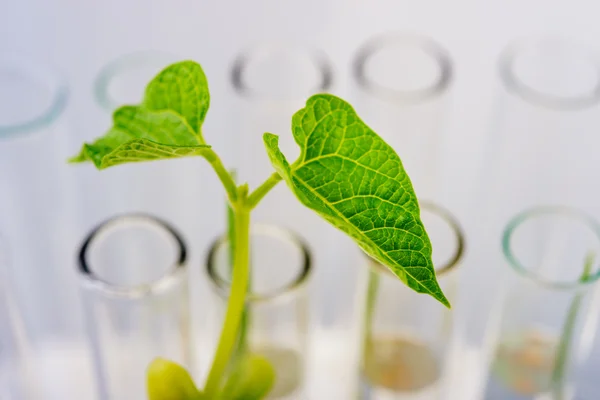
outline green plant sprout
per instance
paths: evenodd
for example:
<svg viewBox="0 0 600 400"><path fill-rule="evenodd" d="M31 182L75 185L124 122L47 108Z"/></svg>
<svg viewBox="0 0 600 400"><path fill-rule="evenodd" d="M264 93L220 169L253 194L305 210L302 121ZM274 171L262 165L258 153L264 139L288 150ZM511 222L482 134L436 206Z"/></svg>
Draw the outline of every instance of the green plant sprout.
<svg viewBox="0 0 600 400"><path fill-rule="evenodd" d="M203 157L214 170L224 187L232 214L234 240L232 282L220 338L204 388L199 391L183 367L161 359L155 360L148 369L148 395L151 400L207 399L248 400L265 398L275 378L275 372L265 359L249 351L232 361L239 335L249 278L249 229L251 212L271 189L283 180L301 202L348 235L370 256L387 267L408 286L418 292L429 294L446 306L450 306L436 280L431 255L431 244L420 218L419 204L410 181L395 151L364 123L349 104L340 98L327 94L314 95L308 99L305 106L293 115L291 124L293 136L301 151L299 158L290 164L278 147L278 136L266 132L262 138L275 172L252 192L246 183L238 184L211 146L204 139L202 127L210 102L207 80L200 65L190 60L169 65L148 84L142 104L122 106L113 113L113 126L106 134L90 144L84 144L81 152L70 162L92 162L99 170L126 163L194 156Z"/></svg>
<svg viewBox="0 0 600 400"><path fill-rule="evenodd" d="M570 356L572 344L572 337L574 332L577 319L583 297L583 293L579 293L574 298L569 308L563 328L559 345L556 354L551 378L552 386L552 390L556 400L563 400L567 398L566 389L566 375L568 364L570 360ZM593 252L589 252L585 259L584 268L579 280L580 283L585 283L590 277L594 263L595 256Z"/></svg>

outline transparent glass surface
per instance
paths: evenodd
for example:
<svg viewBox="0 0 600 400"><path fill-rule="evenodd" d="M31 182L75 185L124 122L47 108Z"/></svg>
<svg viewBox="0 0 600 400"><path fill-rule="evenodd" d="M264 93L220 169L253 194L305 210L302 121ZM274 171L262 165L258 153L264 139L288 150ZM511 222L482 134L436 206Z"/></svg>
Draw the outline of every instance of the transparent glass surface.
<svg viewBox="0 0 600 400"><path fill-rule="evenodd" d="M306 101L310 95L327 91L331 88L332 71L328 61L323 54L315 50L281 44L266 44L238 54L233 63L230 76L233 92L232 105L236 118L231 118L231 134L230 141L235 147L230 165L236 170L237 179L241 182L248 182L251 188L255 188L270 176L274 171L264 148L263 137L264 132L271 132L280 136L280 147L291 163L299 156L299 147L294 141L291 132L291 122L293 114L305 105ZM308 214L284 185L278 185L269 194L253 214L253 218L256 222L281 224L306 235L296 223L303 223Z"/></svg>
<svg viewBox="0 0 600 400"><path fill-rule="evenodd" d="M439 399L452 388L448 378L450 363L450 347L453 342L455 313L445 308L430 296L416 293L407 287L387 268L369 258L365 290L364 316L361 371L361 398L372 400L401 399ZM421 208L422 217L433 244L433 256L438 282L450 302L456 304L458 286L456 269L462 258L465 244L461 228L448 212L430 203L422 203Z"/></svg>
<svg viewBox="0 0 600 400"><path fill-rule="evenodd" d="M494 337L490 376L485 396L486 400L500 399L504 400L547 399L559 400L576 399L576 378L590 353L598 320L600 301L597 280L600 276L600 226L594 218L574 208L560 207L540 207L527 210L515 216L506 226L503 236L503 244L505 277L503 282L502 311L499 316Z"/></svg>
<svg viewBox="0 0 600 400"><path fill-rule="evenodd" d="M0 76L2 80L2 94L0 98L0 138L6 138L10 136L35 132L46 127L54 122L60 115L66 105L68 96L66 83L50 69L46 66L32 60L28 60L15 56L4 54L0 57Z"/></svg>
<svg viewBox="0 0 600 400"><path fill-rule="evenodd" d="M512 94L529 103L545 108L560 110L574 110L588 107L597 104L600 97L600 68L598 56L584 46L565 38L557 37L536 37L514 42L505 48L499 63L499 72L505 88Z"/></svg>
<svg viewBox="0 0 600 400"><path fill-rule="evenodd" d="M546 37L516 42L506 47L499 60L498 68L502 90L498 97L493 129L489 144L489 170L483 181L488 184L482 187L493 201L487 205L498 223L497 237L506 220L524 208L545 204L556 204L574 206L598 216L600 209L597 200L600 193L591 182L598 178L598 169L594 167L593 155L600 118L599 108L600 92L600 61L595 53L565 39Z"/></svg>
<svg viewBox="0 0 600 400"><path fill-rule="evenodd" d="M444 148L444 120L452 74L452 62L446 50L429 38L413 35L396 33L374 37L364 44L358 49L353 62L353 90L354 104L364 121L390 145L394 148L399 155L420 199L443 202L440 198L443 175L442 152Z"/></svg>
<svg viewBox="0 0 600 400"><path fill-rule="evenodd" d="M451 209L460 199L461 194L448 189L448 175L453 159L448 157L448 145L453 138L447 128L447 118L451 100L454 75L453 59L445 48L430 37L406 32L390 32L372 37L360 46L355 53L352 63L352 101L360 117L398 153L409 176L418 198L424 204L422 216L430 218L438 212L450 215L450 223L441 226L451 227L455 223L456 215ZM376 380L370 384L368 377L363 379L363 396L374 399L385 398L438 398L440 394L440 380L446 378L448 367L436 365L442 375L431 377L432 381L419 388L379 387ZM438 253L436 267L440 267L440 253L455 251L456 242L450 236L433 241L433 249ZM393 295L395 285L400 292L396 296L408 295L401 283L389 278L381 280L384 288L393 284L389 290ZM448 357L438 355L439 348L447 349L443 343L434 343L438 348L430 351L431 344L427 343L423 351L434 352L436 361L446 363ZM457 295L451 299L453 307L452 319L462 321L459 315L462 311ZM399 321L406 324L408 316L398 312ZM374 280L372 272L360 285ZM420 308L420 303L429 301L415 295ZM444 232L434 224L434 233ZM433 321L439 322L437 310ZM386 289L382 289L381 296L385 296ZM447 221L443 218L437 221ZM398 301L392 299L392 304Z"/></svg>
<svg viewBox="0 0 600 400"><path fill-rule="evenodd" d="M0 236L0 398L4 399L27 400L39 398L36 385L31 385L31 382L37 381L31 365L30 344L26 337L21 317L14 300L14 296L8 280L9 255L7 246Z"/></svg>
<svg viewBox="0 0 600 400"><path fill-rule="evenodd" d="M96 78L94 87L96 99L100 106L110 113L122 105L140 104L144 95L146 86L162 69L175 62L182 60L175 55L167 52L151 51L141 51L121 56L104 66Z"/></svg>
<svg viewBox="0 0 600 400"><path fill-rule="evenodd" d="M102 224L89 235L81 248L79 273L91 346L100 400L131 400L147 398L145 377L147 366L155 357L162 357L191 368L193 351L191 342L187 271L186 266L186 248L180 236L170 226L159 220L145 215L133 214L114 218Z"/></svg>
<svg viewBox="0 0 600 400"><path fill-rule="evenodd" d="M594 161L600 123L598 80L600 76L600 63L595 52L577 43L558 37L545 36L528 38L510 43L500 55L497 66L499 85L495 101L479 187L481 193L473 195L474 202L472 212L479 226L478 245L473 247L472 265L476 266L469 273L469 320L470 340L478 346L481 336L485 347L496 331L497 313L493 311L503 286L498 284L504 270L499 262L490 261L504 259L499 245L506 223L523 210L545 206L569 206L596 218L600 218L600 192L594 183L600 176L600 172ZM564 317L564 311L556 310L556 316Z"/></svg>
<svg viewBox="0 0 600 400"><path fill-rule="evenodd" d="M83 337L83 324L77 288L77 278L74 266L73 251L77 244L75 198L69 164L65 162L71 150L64 111L69 95L69 89L63 77L46 64L37 60L2 54L0 60L0 185L0 227L10 245L11 260L6 277L6 285L10 288L31 347L32 365L36 370L37 387L43 395L62 397L68 395L79 396L77 381L65 379L76 370L85 370L86 360L80 354Z"/></svg>
<svg viewBox="0 0 600 400"><path fill-rule="evenodd" d="M598 83L600 76L600 64L595 53L567 40L553 37L542 37L515 42L505 48L498 62L498 68L501 86L496 102L492 130L488 144L487 163L481 182L482 198L486 201L480 203L486 218L481 222L487 225L487 245L496 248L503 226L509 218L524 209L541 205L566 205L578 208L595 216L600 216L600 207L597 201L600 193L594 185L589 185L600 176L594 161L595 144L600 123Z"/></svg>
<svg viewBox="0 0 600 400"><path fill-rule="evenodd" d="M76 298L75 275L68 265L72 259L67 249L75 243L69 238L70 219L67 165L65 161L67 154L67 133L59 120L67 100L66 83L49 68L34 61L0 57L0 106L0 186L0 226L11 245L12 259L10 276L18 298L23 307L27 325L31 330L46 335L58 335L77 330L77 319L71 317L80 313L65 313L58 310L71 310Z"/></svg>
<svg viewBox="0 0 600 400"><path fill-rule="evenodd" d="M265 356L274 366L276 373L276 382L267 399L307 399L306 381L305 383L308 352L308 296L307 285L311 270L311 260L309 251L302 241L289 231L271 225L257 225L252 228L250 248L251 258L251 273L245 320L241 329L245 338L243 344L252 351ZM222 237L211 248L208 260L208 275L218 296L217 303L220 311L217 319L221 320L225 312L231 273L230 252L227 239ZM215 326L221 327L221 322Z"/></svg>

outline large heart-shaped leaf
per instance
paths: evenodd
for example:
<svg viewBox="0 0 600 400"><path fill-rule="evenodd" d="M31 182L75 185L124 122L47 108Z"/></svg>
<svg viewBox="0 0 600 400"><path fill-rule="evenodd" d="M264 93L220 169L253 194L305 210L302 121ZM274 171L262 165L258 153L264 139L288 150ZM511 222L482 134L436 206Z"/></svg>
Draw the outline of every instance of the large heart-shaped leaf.
<svg viewBox="0 0 600 400"><path fill-rule="evenodd" d="M432 251L431 243L420 219L420 212L417 198L399 157L394 150L364 123L348 103L332 95L321 94L311 97L303 108L293 116L292 127L295 140L302 150L298 160L290 165L278 147L278 136L266 133L263 137L272 164L301 202L353 238L364 251L387 267L411 288L419 292L429 294L447 306L450 304L437 283L431 257Z"/></svg>

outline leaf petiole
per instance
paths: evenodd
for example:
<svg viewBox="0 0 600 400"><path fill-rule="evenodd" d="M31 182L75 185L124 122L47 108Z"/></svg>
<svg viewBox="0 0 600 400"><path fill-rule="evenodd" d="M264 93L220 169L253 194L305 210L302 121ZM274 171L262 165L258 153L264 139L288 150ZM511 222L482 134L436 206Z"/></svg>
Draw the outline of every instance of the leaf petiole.
<svg viewBox="0 0 600 400"><path fill-rule="evenodd" d="M252 209L257 206L257 205L267 193L279 183L282 179L280 175L276 171L264 182L250 194L248 198L246 203L249 208Z"/></svg>
<svg viewBox="0 0 600 400"><path fill-rule="evenodd" d="M235 181L232 176L230 172L225 168L220 158L216 152L210 148L208 148L203 155L208 162L216 173L227 193L229 200L232 205L238 200L238 192Z"/></svg>

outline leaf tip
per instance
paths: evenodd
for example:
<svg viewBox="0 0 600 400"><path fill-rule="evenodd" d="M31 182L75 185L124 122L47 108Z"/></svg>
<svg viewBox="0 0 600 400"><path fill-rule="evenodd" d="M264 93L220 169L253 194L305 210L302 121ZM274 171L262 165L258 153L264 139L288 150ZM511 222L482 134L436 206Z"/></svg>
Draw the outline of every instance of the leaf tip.
<svg viewBox="0 0 600 400"><path fill-rule="evenodd" d="M308 98L306 102L306 106L308 107L312 105L320 100L328 101L329 103L334 102L345 105L345 106L350 107L354 112L354 108L346 101L340 97L334 95L329 93L320 93L312 95Z"/></svg>
<svg viewBox="0 0 600 400"><path fill-rule="evenodd" d="M78 154L67 159L67 163L71 164L82 163L86 162L93 161L91 157L89 155L87 149L88 151L88 145L84 144Z"/></svg>
<svg viewBox="0 0 600 400"><path fill-rule="evenodd" d="M69 158L65 161L70 164L73 164L85 162L87 161L87 158L81 153L77 155Z"/></svg>
<svg viewBox="0 0 600 400"><path fill-rule="evenodd" d="M441 299L440 300L444 306L446 306L447 309L451 310L452 308L451 304L445 296Z"/></svg>
<svg viewBox="0 0 600 400"><path fill-rule="evenodd" d="M432 296L441 303L448 309L452 309L452 307L449 301L441 290L440 288L439 292L435 293L431 293Z"/></svg>
<svg viewBox="0 0 600 400"><path fill-rule="evenodd" d="M266 144L270 144L277 143L279 139L279 136L271 133L266 132L266 133L263 134L263 140Z"/></svg>

